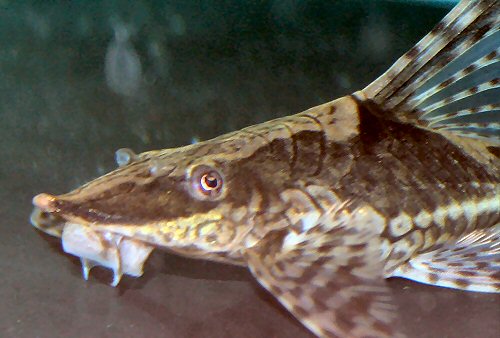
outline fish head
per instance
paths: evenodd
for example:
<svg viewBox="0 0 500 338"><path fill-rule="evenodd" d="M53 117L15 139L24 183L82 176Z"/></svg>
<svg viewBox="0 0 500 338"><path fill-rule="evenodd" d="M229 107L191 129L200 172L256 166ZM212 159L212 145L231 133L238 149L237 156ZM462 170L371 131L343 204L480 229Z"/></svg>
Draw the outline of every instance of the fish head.
<svg viewBox="0 0 500 338"><path fill-rule="evenodd" d="M274 202L279 200L279 196L273 197L273 191L278 191L280 159L267 155L257 155L241 149L243 140L226 137L184 147L130 155L128 160L119 160L119 168L66 194L56 196L43 193L33 197L34 210L31 219L33 225L45 233L62 238L62 247L66 252L77 256L90 265L103 265L127 274L137 276L142 274L142 266L153 247L161 247L187 256L237 261L242 244L255 224L256 215ZM275 162L273 166L261 166L268 169L257 170L256 161L266 163L265 159ZM265 188L266 196L260 191Z"/></svg>

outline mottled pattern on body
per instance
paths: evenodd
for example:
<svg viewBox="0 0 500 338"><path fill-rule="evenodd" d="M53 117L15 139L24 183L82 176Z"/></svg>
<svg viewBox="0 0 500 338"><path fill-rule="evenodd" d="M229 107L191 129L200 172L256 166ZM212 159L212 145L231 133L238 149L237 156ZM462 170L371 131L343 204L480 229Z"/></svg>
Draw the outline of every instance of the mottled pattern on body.
<svg viewBox="0 0 500 338"><path fill-rule="evenodd" d="M61 238L64 251L81 258L84 278L88 279L92 266L104 266L113 270L113 286L117 285L124 274L139 277L152 248L159 247L178 254L245 266L264 287L309 330L320 337L394 337L398 335L396 310L383 278L402 277L429 284L479 292L500 292L500 138L499 79L500 5L496 0L461 1L425 38L403 56L384 74L363 90L294 115L277 119L192 145L137 154L125 149L117 151L118 169L64 195L38 194L33 200L32 224L42 231Z"/></svg>

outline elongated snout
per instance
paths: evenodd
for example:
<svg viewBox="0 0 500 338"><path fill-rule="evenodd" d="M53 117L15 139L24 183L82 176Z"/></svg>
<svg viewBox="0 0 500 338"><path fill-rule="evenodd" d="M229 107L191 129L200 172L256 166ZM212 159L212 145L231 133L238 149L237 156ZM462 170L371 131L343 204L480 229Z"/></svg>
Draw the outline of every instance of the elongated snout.
<svg viewBox="0 0 500 338"><path fill-rule="evenodd" d="M33 199L33 205L35 206L31 214L30 219L31 224L38 229L50 235L57 237L62 237L62 231L66 222L63 218L54 213L57 210L54 205L55 197L48 194L42 193L37 195Z"/></svg>
<svg viewBox="0 0 500 338"><path fill-rule="evenodd" d="M54 206L54 202L56 199L56 197L52 195L44 193L43 193L36 195L32 200L33 205L38 208L42 211L47 212L53 212L57 210Z"/></svg>

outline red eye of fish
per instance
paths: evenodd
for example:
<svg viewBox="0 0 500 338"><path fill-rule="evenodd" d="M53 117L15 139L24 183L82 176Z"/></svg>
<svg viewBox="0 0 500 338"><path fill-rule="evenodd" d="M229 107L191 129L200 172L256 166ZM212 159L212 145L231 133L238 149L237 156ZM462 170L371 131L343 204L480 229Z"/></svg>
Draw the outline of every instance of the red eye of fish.
<svg viewBox="0 0 500 338"><path fill-rule="evenodd" d="M191 184L191 190L195 197L205 200L210 200L218 198L222 193L223 179L219 172L213 168L204 165L200 165L191 171L191 176L190 180Z"/></svg>

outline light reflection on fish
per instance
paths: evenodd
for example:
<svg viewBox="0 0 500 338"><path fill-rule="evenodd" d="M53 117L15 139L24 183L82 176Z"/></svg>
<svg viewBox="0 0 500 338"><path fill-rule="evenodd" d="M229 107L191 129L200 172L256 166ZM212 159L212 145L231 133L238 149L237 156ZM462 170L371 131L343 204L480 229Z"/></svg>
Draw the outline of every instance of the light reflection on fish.
<svg viewBox="0 0 500 338"><path fill-rule="evenodd" d="M390 337L395 335L395 309L383 278L398 276L433 285L483 292L500 292L500 170L499 2L491 1L462 1L425 37L379 78L363 90L292 116L281 118L212 139L183 147L135 154L123 149L117 152L118 169L64 195L40 194L34 197L33 225L45 232L61 238L64 250L81 258L85 279L94 265L106 266L114 271L113 286L117 285L123 273L140 277L144 262L154 247L166 248L178 254L246 266L260 283L269 291L314 334L324 337Z"/></svg>

